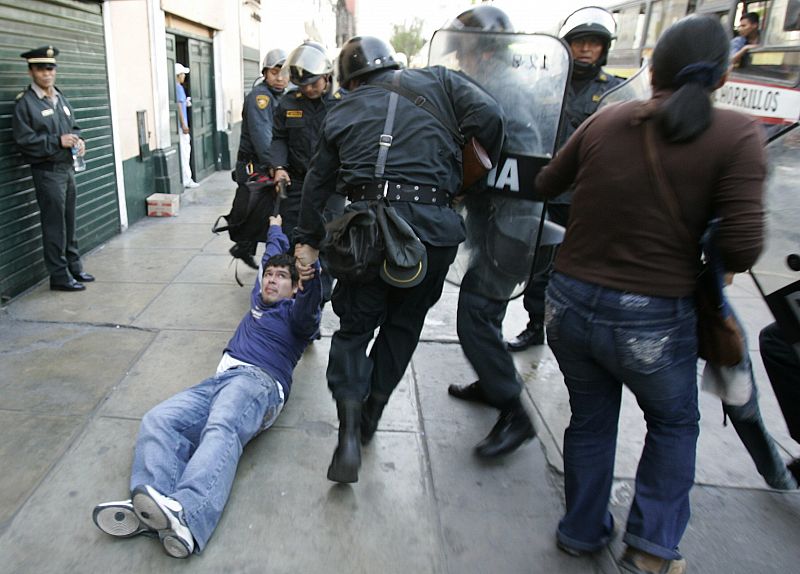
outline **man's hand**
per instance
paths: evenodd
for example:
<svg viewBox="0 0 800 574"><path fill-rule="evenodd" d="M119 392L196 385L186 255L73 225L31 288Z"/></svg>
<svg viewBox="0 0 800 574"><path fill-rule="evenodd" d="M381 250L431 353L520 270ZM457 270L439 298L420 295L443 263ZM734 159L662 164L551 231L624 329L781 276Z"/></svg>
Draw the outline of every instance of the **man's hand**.
<svg viewBox="0 0 800 574"><path fill-rule="evenodd" d="M285 169L279 168L274 170L273 177L274 181L284 181L287 185L291 185L291 181L290 177L288 173Z"/></svg>
<svg viewBox="0 0 800 574"><path fill-rule="evenodd" d="M274 225L281 226L282 224L282 217L279 215L272 215L274 216L269 216L269 222L270 226Z"/></svg>
<svg viewBox="0 0 800 574"><path fill-rule="evenodd" d="M60 137L60 144L62 148L71 148L79 146L81 141L80 137L74 134L62 134Z"/></svg>
<svg viewBox="0 0 800 574"><path fill-rule="evenodd" d="M190 128L187 126L182 126L182 133L187 134L191 133L190 132Z"/></svg>
<svg viewBox="0 0 800 574"><path fill-rule="evenodd" d="M296 261L296 266L300 280L299 285L300 290L304 290L304 282L312 280L315 275L315 269L314 265L318 259L319 251L308 245L304 244L296 244L294 254Z"/></svg>
<svg viewBox="0 0 800 574"><path fill-rule="evenodd" d="M85 141L81 139L79 139L78 146L78 151L77 155L82 157L83 156L84 156L86 152L86 148Z"/></svg>

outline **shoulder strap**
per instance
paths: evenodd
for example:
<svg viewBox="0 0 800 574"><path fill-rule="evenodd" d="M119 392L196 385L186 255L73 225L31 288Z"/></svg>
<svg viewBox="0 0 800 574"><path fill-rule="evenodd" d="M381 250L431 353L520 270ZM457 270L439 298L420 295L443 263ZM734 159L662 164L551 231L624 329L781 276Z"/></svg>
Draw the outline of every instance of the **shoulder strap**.
<svg viewBox="0 0 800 574"><path fill-rule="evenodd" d="M459 128L439 113L439 110L422 95L415 92L399 84L399 75L395 74L392 83L381 82L370 84L371 85L383 88L396 93L402 96L427 112L440 122L444 126L459 145L459 147L464 147L465 139Z"/></svg>
<svg viewBox="0 0 800 574"><path fill-rule="evenodd" d="M645 153L652 182L668 212L673 219L682 238L693 251L697 251L697 243L694 239L682 216L676 193L669 183L657 154L655 144L655 129L652 120L646 120L642 123L644 127Z"/></svg>
<svg viewBox="0 0 800 574"><path fill-rule="evenodd" d="M388 152L393 140L392 133L398 100L398 93L392 92L390 96L387 114L382 134L379 139L379 151L374 173L375 179L379 180L383 178ZM394 82L399 82L399 71L395 71L393 79Z"/></svg>

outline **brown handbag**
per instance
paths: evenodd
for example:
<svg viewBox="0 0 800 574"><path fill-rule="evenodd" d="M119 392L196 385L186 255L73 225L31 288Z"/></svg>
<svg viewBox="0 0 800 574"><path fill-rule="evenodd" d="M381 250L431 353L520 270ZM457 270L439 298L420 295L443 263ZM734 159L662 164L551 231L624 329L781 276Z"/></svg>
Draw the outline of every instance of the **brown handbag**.
<svg viewBox="0 0 800 574"><path fill-rule="evenodd" d="M698 275L694 294L695 298L697 322L698 356L717 366L735 366L743 360L744 354L743 338L735 319L732 314L726 312L720 277L712 266L705 262L701 262L701 269ZM674 189L670 186L656 153L653 121L644 121L645 150L653 184L661 198L664 205L676 224L678 230L687 246L696 252L696 244L680 213L680 207Z"/></svg>
<svg viewBox="0 0 800 574"><path fill-rule="evenodd" d="M493 166L487 152L479 142L473 136L464 145L462 157L462 168L463 172L462 179L462 189L468 188L486 175Z"/></svg>

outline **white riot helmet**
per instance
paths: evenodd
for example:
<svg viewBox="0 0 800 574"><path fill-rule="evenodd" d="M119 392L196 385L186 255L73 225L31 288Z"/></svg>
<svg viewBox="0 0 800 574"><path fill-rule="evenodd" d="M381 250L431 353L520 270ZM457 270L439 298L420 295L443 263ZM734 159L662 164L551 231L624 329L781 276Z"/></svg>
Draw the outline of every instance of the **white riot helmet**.
<svg viewBox="0 0 800 574"><path fill-rule="evenodd" d="M312 41L306 41L291 52L284 63L280 74L287 78L294 84L298 86L306 85L315 82L321 77L332 73L333 66L322 45Z"/></svg>
<svg viewBox="0 0 800 574"><path fill-rule="evenodd" d="M267 52L262 63L262 74L265 70L284 65L287 55L285 51L279 48L275 48Z"/></svg>
<svg viewBox="0 0 800 574"><path fill-rule="evenodd" d="M605 65L611 42L615 37L616 31L616 23L612 14L604 8L593 6L579 9L572 13L565 21L559 32L558 36L568 43L583 36L596 36L602 39L604 44L603 54L597 63L598 67Z"/></svg>

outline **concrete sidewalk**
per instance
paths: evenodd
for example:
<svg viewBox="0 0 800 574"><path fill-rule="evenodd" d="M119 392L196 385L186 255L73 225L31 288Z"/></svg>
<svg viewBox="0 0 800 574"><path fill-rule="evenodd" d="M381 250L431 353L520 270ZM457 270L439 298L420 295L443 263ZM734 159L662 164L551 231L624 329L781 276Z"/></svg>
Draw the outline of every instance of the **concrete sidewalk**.
<svg viewBox="0 0 800 574"><path fill-rule="evenodd" d="M128 474L139 420L152 405L213 373L220 353L245 311L255 272L240 264L238 271L245 288L236 286L227 237L209 232L215 217L228 211L234 190L227 173L216 173L183 198L179 217L143 220L85 257L86 270L98 277L83 293L50 292L46 282L14 300L0 312L0 467L0 573L164 572L190 569L194 572L357 573L618 573L613 557L621 551L619 536L609 551L592 558L572 558L555 549L554 532L563 509L561 458L563 433L569 417L567 394L556 363L546 346L514 355L541 438L503 460L487 464L472 456L472 448L494 424L496 412L450 399L445 390L451 382L468 382L475 378L458 345L455 328L456 288L447 286L441 301L430 313L415 357L385 414L375 440L366 448L359 483L335 486L324 477L335 444L336 414L324 379L329 341L338 319L326 308L321 339L308 349L296 371L292 395L277 425L246 448L228 507L205 552L184 562L167 557L156 542L143 538L116 541L93 527L91 512L97 502L127 498ZM731 427L723 427L719 400L704 394L692 519L681 548L693 573L795 572L800 564L800 494L767 490ZM630 395L624 395L613 505L621 529L630 503L632 482L644 434L643 418ZM760 385L762 412L788 458L800 455L800 447L789 438L754 346L753 358ZM733 286L734 305L743 316L752 346L770 314L746 279ZM527 321L519 300L510 305L505 329L513 336Z"/></svg>

